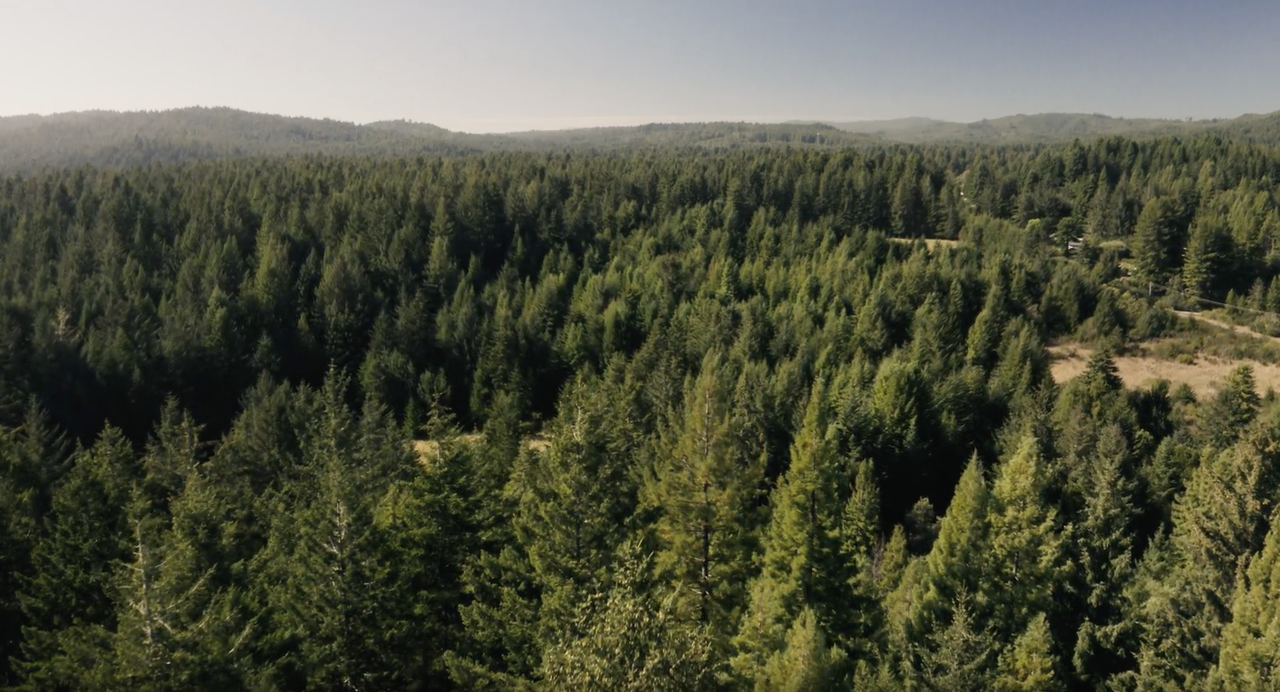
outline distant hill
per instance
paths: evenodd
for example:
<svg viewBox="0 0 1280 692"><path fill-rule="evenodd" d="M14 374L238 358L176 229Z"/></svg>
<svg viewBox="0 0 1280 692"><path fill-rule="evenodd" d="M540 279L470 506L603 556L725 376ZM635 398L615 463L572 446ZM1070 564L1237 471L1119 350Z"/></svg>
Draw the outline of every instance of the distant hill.
<svg viewBox="0 0 1280 692"><path fill-rule="evenodd" d="M189 108L156 112L127 112L92 111L45 116L23 116L0 118L0 169L19 171L90 163L105 166L127 166L187 160L259 155L294 155L320 153L383 154L411 155L418 153L466 152L492 148L500 137L455 133L431 125L403 122L387 122L362 126L338 121L259 114L225 108Z"/></svg>
<svg viewBox="0 0 1280 692"><path fill-rule="evenodd" d="M921 118L907 118L896 120L829 123L842 130L875 136L883 140L911 143L961 142L966 143L1032 143L1062 141L1110 136L1148 137L1165 135L1216 132L1257 141L1280 141L1280 112L1267 115L1247 115L1233 120L1205 120L1127 119L1095 114L1052 113L1029 115L1022 114L968 123L947 122Z"/></svg>
<svg viewBox="0 0 1280 692"><path fill-rule="evenodd" d="M814 123L807 124L795 123L772 124L712 122L708 123L658 123L632 127L589 128L557 131L535 131L509 134L505 136L530 146L541 148L561 146L599 148L672 147L735 148L764 145L831 146L847 146L874 143L872 138L841 130L828 124Z"/></svg>
<svg viewBox="0 0 1280 692"><path fill-rule="evenodd" d="M1213 125L1211 129L1233 139L1258 143L1280 144L1280 111L1267 114L1249 114L1234 119L1221 121Z"/></svg>
<svg viewBox="0 0 1280 692"><path fill-rule="evenodd" d="M884 120L873 120L846 122L830 123L833 127L849 132L872 135L885 136L903 133L911 133L928 130L933 127L954 125L954 123L922 117L909 117L900 119Z"/></svg>
<svg viewBox="0 0 1280 692"><path fill-rule="evenodd" d="M924 144L939 142L1011 144L1065 141L1115 135L1142 137L1176 134L1216 133L1236 139L1258 143L1280 143L1280 112L1218 121L1191 121L1113 118L1101 115L1069 114L1018 115L970 123L955 123L924 118L836 123L794 122L775 124L713 122L709 123L661 123L636 126L482 135L454 132L434 125L400 120L359 125L340 121L260 114L225 108L190 108L155 112L127 112L93 111L45 116L29 115L0 118L0 172L23 172L87 164L105 167L145 165L196 159L315 154L409 156L424 154L459 154L504 150L611 150L649 148L733 149L766 146L805 147L847 147L889 142Z"/></svg>
<svg viewBox="0 0 1280 692"><path fill-rule="evenodd" d="M453 132L435 125L405 121L384 121L361 125L338 121L259 114L225 108L188 108L156 112L125 112L93 111L44 116L19 116L0 118L0 171L25 171L88 164L100 166L134 166L194 159L313 154L357 154L410 156L420 154L457 154L509 149L540 150L563 148L610 149L645 147L733 148L780 145L811 146L848 146L875 140L826 125L727 123L657 124L643 126L515 133L510 135L481 135Z"/></svg>

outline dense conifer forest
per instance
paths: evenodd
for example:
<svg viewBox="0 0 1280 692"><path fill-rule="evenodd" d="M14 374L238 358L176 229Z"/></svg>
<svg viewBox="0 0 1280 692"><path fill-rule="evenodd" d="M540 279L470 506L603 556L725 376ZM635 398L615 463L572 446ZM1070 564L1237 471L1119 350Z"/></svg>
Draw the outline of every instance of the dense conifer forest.
<svg viewBox="0 0 1280 692"><path fill-rule="evenodd" d="M1188 296L1280 313L1280 148L1211 135L1028 145L678 147L424 154L416 157L294 155L111 168L71 167L0 178L0 686L20 690L1256 690L1280 685L1280 520L1280 403L1241 366L1209 396L1165 382L1127 389L1113 359L1137 343L1173 333ZM1068 337L1095 350L1083 376L1055 383L1047 343Z"/></svg>
<svg viewBox="0 0 1280 692"><path fill-rule="evenodd" d="M92 111L40 116L0 116L0 173L30 173L89 164L101 167L125 167L195 160L216 160L264 156L302 156L309 155L376 156L457 155L504 151L558 151L567 147L610 150L659 147L748 148L777 144L813 147L846 147L875 141L871 138L823 124L694 123L515 133L502 135L453 132L430 124L401 121L381 121L362 125L325 119L283 117L224 108L190 108L165 111L135 112Z"/></svg>

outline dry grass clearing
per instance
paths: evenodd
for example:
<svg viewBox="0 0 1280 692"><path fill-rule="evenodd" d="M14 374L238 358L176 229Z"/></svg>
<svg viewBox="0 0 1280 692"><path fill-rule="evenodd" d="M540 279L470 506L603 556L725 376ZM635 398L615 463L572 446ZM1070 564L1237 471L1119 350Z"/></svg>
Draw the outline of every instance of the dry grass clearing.
<svg viewBox="0 0 1280 692"><path fill-rule="evenodd" d="M439 456L440 452L440 442L436 440L415 440L412 445L420 460L425 463ZM549 440L539 435L535 435L526 438L521 442L524 448L537 453L545 452L550 446ZM469 446L477 445L484 440L481 433L466 433L453 438L454 442Z"/></svg>
<svg viewBox="0 0 1280 692"><path fill-rule="evenodd" d="M933 238L923 238L923 240L929 250L934 250L940 247L956 247L960 245L960 241L951 239ZM913 244L918 238L896 237L892 237L888 239L892 242L904 244Z"/></svg>
<svg viewBox="0 0 1280 692"><path fill-rule="evenodd" d="M1266 340L1276 344L1280 344L1280 338L1260 333L1248 327L1223 321L1201 312L1178 311L1174 310L1174 314L1187 319L1191 319L1239 335Z"/></svg>
<svg viewBox="0 0 1280 692"><path fill-rule="evenodd" d="M1142 387L1162 378L1176 384L1187 383L1200 399L1215 394L1227 375L1239 365L1247 364L1252 366L1260 395L1270 389L1280 390L1280 365L1263 363L1253 360L1226 358L1203 355L1175 360L1162 359L1141 352L1115 357L1115 361L1119 375L1128 388ZM1062 344L1049 347L1052 375L1056 382L1063 383L1083 373L1092 354L1092 350L1071 344ZM1154 341L1151 346L1158 346Z"/></svg>

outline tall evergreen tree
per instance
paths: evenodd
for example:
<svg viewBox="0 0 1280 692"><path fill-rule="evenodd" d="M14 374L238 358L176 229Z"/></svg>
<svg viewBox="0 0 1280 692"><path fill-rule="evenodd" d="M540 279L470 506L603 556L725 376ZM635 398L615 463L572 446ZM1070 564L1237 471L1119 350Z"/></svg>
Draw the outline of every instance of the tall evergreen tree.
<svg viewBox="0 0 1280 692"><path fill-rule="evenodd" d="M1175 502L1168 569L1154 574L1159 580L1140 592L1142 635L1137 682L1140 689L1201 685L1211 666L1217 661L1222 630L1230 618L1230 606L1240 560L1261 548L1266 522L1275 503L1276 482L1271 456L1265 456L1246 441L1222 451L1210 454L1194 472L1183 495Z"/></svg>
<svg viewBox="0 0 1280 692"><path fill-rule="evenodd" d="M741 446L741 431L733 424L730 371L722 356L712 353L704 359L700 373L687 384L680 428L666 433L652 477L645 491L647 504L661 512L654 526L659 546L655 566L675 584L685 585L680 597L682 613L710 626L713 632L728 633L735 629L744 598L743 584L749 572L754 540L755 506L763 478L761 459Z"/></svg>
<svg viewBox="0 0 1280 692"><path fill-rule="evenodd" d="M967 594L961 591L949 606L950 621L946 626L929 635L915 665L907 669L907 678L930 692L974 692L991 689L998 648L992 636L972 614L969 607Z"/></svg>
<svg viewBox="0 0 1280 692"><path fill-rule="evenodd" d="M1156 285L1167 284L1172 275L1181 267L1187 226L1190 220L1177 199L1171 196L1158 196L1149 201L1143 208L1134 231L1136 247L1135 256L1138 278Z"/></svg>
<svg viewBox="0 0 1280 692"><path fill-rule="evenodd" d="M1224 691L1267 690L1280 686L1280 616L1280 532L1280 524L1274 515L1261 552L1251 559L1236 588L1231 608L1230 620L1223 629L1218 660L1209 677L1208 689Z"/></svg>
<svg viewBox="0 0 1280 692"><path fill-rule="evenodd" d="M768 658L783 648L788 630L804 608L822 630L844 633L849 605L845 598L849 572L841 554L840 535L842 471L833 436L829 434L826 384L820 380L813 386L802 427L792 445L790 466L771 495L772 515L764 538L763 570L750 587L749 604L735 643L740 653L734 662L735 668L748 679L759 679Z"/></svg>
<svg viewBox="0 0 1280 692"><path fill-rule="evenodd" d="M1125 473L1128 451L1118 427L1114 426L1103 433L1095 457L1089 463L1091 473L1083 511L1074 540L1082 600L1073 660L1075 672L1086 684L1098 687L1114 674L1132 666L1131 653L1134 649L1134 626L1124 608L1124 589L1131 583L1134 573L1133 533L1136 509L1133 503L1134 484Z"/></svg>
<svg viewBox="0 0 1280 692"><path fill-rule="evenodd" d="M755 689L782 692L834 692L845 688L844 679L844 652L837 647L828 647L821 625L812 610L806 607L799 613L787 634L784 646L770 656L756 682Z"/></svg>
<svg viewBox="0 0 1280 692"><path fill-rule="evenodd" d="M637 545L630 545L621 552L619 568L612 583L591 597L579 607L578 622L562 634L562 640L549 648L542 667L543 686L538 689L578 691L617 690L640 692L697 692L717 689L717 660L713 643L703 624L692 623L680 616L678 594L667 591L650 580L651 566Z"/></svg>
<svg viewBox="0 0 1280 692"><path fill-rule="evenodd" d="M1057 663L1053 652L1054 643L1046 617L1042 613L1031 620L1027 627L999 657L998 672L991 687L998 692L1056 692L1065 689L1057 673Z"/></svg>
<svg viewBox="0 0 1280 692"><path fill-rule="evenodd" d="M904 630L894 635L897 640L921 642L938 633L948 622L968 628L964 618L977 617L985 619L991 607L984 592L979 590L986 568L990 548L989 519L991 499L980 462L975 456L961 477L950 505L941 521L939 534L927 556L907 570L900 585L887 599L890 621ZM959 601L964 601L965 617L958 620L952 615L952 609Z"/></svg>
<svg viewBox="0 0 1280 692"><path fill-rule="evenodd" d="M1054 595L1067 572L1056 510L1048 504L1046 496L1048 476L1036 440L1028 435L1013 455L1001 464L991 491L989 574L983 585L994 608L994 629L1008 639L1015 635L1038 613L1048 612L1054 603Z"/></svg>
<svg viewBox="0 0 1280 692"><path fill-rule="evenodd" d="M374 509L385 497L390 484L401 478L410 467L409 447L380 408L370 407L358 418L345 405L346 380L341 375L331 374L321 394L322 408L303 449L309 489L297 510L277 514L267 546L257 559L258 599L270 610L272 628L266 637L269 646L278 647L282 657L271 675L281 685L343 689L366 689L394 683L398 672L389 664L380 623L380 609L394 585L377 580L386 537L374 521Z"/></svg>
<svg viewBox="0 0 1280 692"><path fill-rule="evenodd" d="M1226 448L1239 439L1258 415L1260 401L1252 368L1248 365L1241 365L1229 373L1216 397L1208 403L1201 415L1200 425L1207 443L1216 449Z"/></svg>
<svg viewBox="0 0 1280 692"><path fill-rule="evenodd" d="M91 677L105 654L107 636L116 626L114 567L129 556L129 529L126 508L133 484L139 479L140 468L133 450L119 429L107 428L92 448L77 453L72 469L53 493L50 528L32 551L33 573L19 595L29 626L24 631L22 660L18 665L25 689L77 689L95 684Z"/></svg>

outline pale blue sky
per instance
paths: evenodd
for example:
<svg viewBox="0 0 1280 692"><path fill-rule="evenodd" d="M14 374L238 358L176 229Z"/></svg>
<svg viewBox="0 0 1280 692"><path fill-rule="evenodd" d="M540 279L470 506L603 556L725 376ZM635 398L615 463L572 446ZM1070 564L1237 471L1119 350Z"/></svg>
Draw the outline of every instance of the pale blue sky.
<svg viewBox="0 0 1280 692"><path fill-rule="evenodd" d="M923 0L746 0L713 2L706 0L440 0L416 2L397 0L0 0L0 115L92 109L138 110L203 105L361 122L405 118L468 131L498 131L694 120L878 119L916 115L967 121L1022 112L1098 112L1127 117L1225 117L1280 109L1280 3L1275 0L1165 1Z"/></svg>

